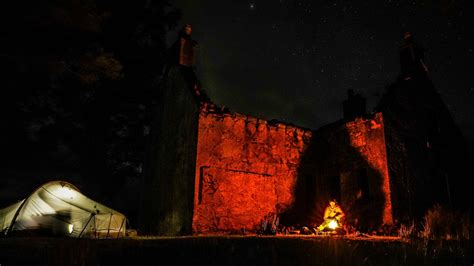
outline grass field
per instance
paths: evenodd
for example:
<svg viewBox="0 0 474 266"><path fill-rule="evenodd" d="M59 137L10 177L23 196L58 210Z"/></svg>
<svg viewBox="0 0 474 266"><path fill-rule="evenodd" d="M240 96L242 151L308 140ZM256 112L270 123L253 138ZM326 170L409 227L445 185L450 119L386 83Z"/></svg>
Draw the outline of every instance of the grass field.
<svg viewBox="0 0 474 266"><path fill-rule="evenodd" d="M474 265L474 243L470 241L431 241L407 242L395 237L356 237L334 236L191 236L187 237L139 237L115 240L102 240L59 238L0 238L0 266L17 265L326 265L470 265Z"/></svg>

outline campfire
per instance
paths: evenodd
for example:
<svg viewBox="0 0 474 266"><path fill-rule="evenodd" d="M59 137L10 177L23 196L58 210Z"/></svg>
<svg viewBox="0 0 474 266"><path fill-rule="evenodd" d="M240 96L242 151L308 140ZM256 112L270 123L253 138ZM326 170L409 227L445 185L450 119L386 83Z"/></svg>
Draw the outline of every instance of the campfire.
<svg viewBox="0 0 474 266"><path fill-rule="evenodd" d="M332 218L328 225L328 228L331 230L336 230L339 226L337 220L333 219Z"/></svg>
<svg viewBox="0 0 474 266"><path fill-rule="evenodd" d="M289 226L289 227L279 224L279 218L276 213L272 213L265 216L261 223L261 227L258 234L274 235L279 234L293 234L314 235L330 233L331 234L344 232L343 226L341 222L345 215L341 208L334 199L331 200L324 213L324 219L322 223L318 226Z"/></svg>

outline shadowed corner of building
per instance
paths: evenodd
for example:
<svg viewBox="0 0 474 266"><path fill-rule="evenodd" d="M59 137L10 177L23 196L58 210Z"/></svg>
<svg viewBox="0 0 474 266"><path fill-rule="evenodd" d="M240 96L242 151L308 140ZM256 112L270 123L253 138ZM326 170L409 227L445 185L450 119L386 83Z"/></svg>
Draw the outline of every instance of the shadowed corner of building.
<svg viewBox="0 0 474 266"><path fill-rule="evenodd" d="M194 176L197 140L197 128L199 107L192 93L188 89L184 74L178 66L170 69L168 81L164 86L163 98L156 110L156 120L152 129L148 157L145 162L144 181L144 193L142 197L141 223L141 231L146 234L175 235L190 234L193 204Z"/></svg>
<svg viewBox="0 0 474 266"><path fill-rule="evenodd" d="M197 94L200 84L194 72L196 42L191 37L192 29L190 25L186 25L179 34L177 40L168 51L167 65L164 70L162 82L158 85L159 95L159 100L154 109L155 118L151 130L148 149L143 176L143 194L141 198L140 215L139 219L140 225L140 233L145 234L172 235L184 235L192 233L193 200L197 140L200 100L205 94Z"/></svg>

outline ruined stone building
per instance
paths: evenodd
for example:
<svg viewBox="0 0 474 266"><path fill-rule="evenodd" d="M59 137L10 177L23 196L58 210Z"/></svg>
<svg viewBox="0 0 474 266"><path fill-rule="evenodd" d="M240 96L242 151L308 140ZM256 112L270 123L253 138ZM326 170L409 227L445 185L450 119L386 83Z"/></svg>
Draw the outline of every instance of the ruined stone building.
<svg viewBox="0 0 474 266"><path fill-rule="evenodd" d="M330 198L336 198L347 213L347 223L361 230L374 229L422 216L426 209L438 203L455 205L459 203L458 193L462 193L462 170L467 165L462 136L427 75L424 63L417 61L421 54L406 58L406 49L413 49L414 44L408 42L401 50L402 71L399 78L389 87L375 110L366 114L364 97L349 91L347 100L343 102L344 119L314 130L303 128L277 121L270 121L227 111L215 106L204 96L197 83L193 83L189 68L179 65L170 68L163 91L162 101L157 112L144 179L144 189L140 230L144 233L168 235L255 232L266 215L274 213L279 215L282 224L293 225L317 224L321 222L324 208Z"/></svg>

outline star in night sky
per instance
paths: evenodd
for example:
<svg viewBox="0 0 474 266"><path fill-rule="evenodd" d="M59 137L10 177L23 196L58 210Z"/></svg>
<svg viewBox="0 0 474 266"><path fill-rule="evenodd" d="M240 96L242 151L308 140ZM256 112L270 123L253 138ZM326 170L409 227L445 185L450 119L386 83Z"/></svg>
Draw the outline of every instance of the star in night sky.
<svg viewBox="0 0 474 266"><path fill-rule="evenodd" d="M415 41L426 49L426 60L432 80L465 135L474 138L474 67L474 35L473 4L469 1L432 1L420 0L410 1L372 0L356 2L337 0L318 1L302 0L273 0L248 2L231 0L208 1L176 0L175 5L183 11L182 24L191 23L194 27L193 37L200 43L198 70L199 79L215 103L229 107L233 111L268 119L277 119L293 123L304 127L317 128L342 118L341 102L345 99L348 88L367 96L369 111L373 108L380 98L386 86L395 81L399 70L398 48L401 44L403 32L410 31L414 33ZM172 32L168 38L170 43L175 39L176 33Z"/></svg>

